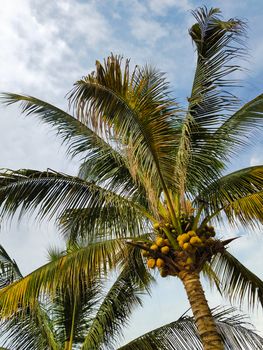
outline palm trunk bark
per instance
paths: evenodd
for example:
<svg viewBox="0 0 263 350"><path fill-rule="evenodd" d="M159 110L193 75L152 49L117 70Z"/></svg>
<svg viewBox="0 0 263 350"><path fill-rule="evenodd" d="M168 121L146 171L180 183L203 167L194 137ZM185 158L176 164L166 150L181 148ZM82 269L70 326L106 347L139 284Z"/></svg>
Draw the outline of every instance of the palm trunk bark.
<svg viewBox="0 0 263 350"><path fill-rule="evenodd" d="M204 350L224 350L223 342L218 332L212 315L205 296L200 280L199 273L195 272L191 272L181 271L179 276L183 283L191 306L198 331L200 337L204 348Z"/></svg>

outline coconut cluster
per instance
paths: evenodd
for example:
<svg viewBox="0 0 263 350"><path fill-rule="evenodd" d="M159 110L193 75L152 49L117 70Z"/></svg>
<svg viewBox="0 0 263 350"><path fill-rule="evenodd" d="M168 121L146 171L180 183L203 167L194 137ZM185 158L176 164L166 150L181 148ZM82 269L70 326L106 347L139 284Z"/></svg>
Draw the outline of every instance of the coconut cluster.
<svg viewBox="0 0 263 350"><path fill-rule="evenodd" d="M147 258L147 266L152 269L158 268L161 276L165 277L171 273L171 261L177 267L178 271L187 270L194 270L198 265L206 253L207 257L209 251L210 247L214 245L215 241L213 238L215 235L214 227L205 225L206 226L200 228L195 231L191 229L194 220L192 216L188 218L183 214L181 217L181 226L186 232L182 234L178 234L176 229L171 223L155 223L154 228L157 234L155 241L148 243L144 245L145 249L142 251L142 255ZM168 232L170 237L172 236L175 239L172 245L167 236Z"/></svg>

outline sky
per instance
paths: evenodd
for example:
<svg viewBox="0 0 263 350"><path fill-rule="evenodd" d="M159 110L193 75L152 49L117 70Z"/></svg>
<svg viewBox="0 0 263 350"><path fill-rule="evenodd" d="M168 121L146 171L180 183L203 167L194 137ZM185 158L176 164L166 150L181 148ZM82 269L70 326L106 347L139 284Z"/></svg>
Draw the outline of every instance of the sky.
<svg viewBox="0 0 263 350"><path fill-rule="evenodd" d="M179 103L184 105L190 92L195 62L194 48L187 30L194 22L190 10L202 5L220 7L225 18L237 17L248 22L247 36L248 56L244 63L245 71L239 74L243 87L237 91L241 100L245 102L262 93L263 63L262 19L263 5L261 0L204 1L190 0L100 0L94 1L82 0L0 0L0 91L21 93L35 96L67 110L66 94L72 87L74 82L94 69L96 60L101 61L112 52L131 59L131 63L142 65L146 63L156 67L166 73L174 95ZM22 118L17 107L4 108L0 107L0 168L28 168L42 170L49 168L75 175L77 171L77 162L66 157L65 150L55 133L32 118ZM48 247L62 244L53 222L46 222L42 225L36 224L32 218L27 218L18 223L1 223L0 242L17 262L25 275L46 261ZM189 307L182 287L174 278L168 278L161 281L154 287L151 298L145 298L144 308L134 312L129 328L125 330L125 339L129 340L153 328L176 319ZM225 237L239 235L240 239L234 242L230 250L249 268L263 278L262 256L263 252L263 238L260 232L246 232L242 229L231 229L227 227L219 233ZM263 164L262 139L255 134L255 146L240 153L231 166L231 170L252 165ZM215 291L210 291L207 287L207 297L210 305L226 304ZM262 312L252 312L251 318L257 329L263 333L263 321Z"/></svg>

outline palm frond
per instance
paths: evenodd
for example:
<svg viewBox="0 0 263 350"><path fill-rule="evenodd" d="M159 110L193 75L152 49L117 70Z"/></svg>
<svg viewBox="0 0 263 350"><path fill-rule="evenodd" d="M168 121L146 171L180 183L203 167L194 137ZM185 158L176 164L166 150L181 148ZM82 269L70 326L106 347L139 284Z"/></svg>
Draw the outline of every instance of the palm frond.
<svg viewBox="0 0 263 350"><path fill-rule="evenodd" d="M69 99L79 119L85 123L90 123L110 138L112 138L119 148L124 150L128 159L130 172L143 183L145 188L158 193L165 186L174 187L174 180L172 176L174 160L173 145L178 135L177 120L171 116L177 113L177 108L173 100L168 97L168 86L162 74L148 67L140 69L136 67L130 75L129 63L127 59L122 70L122 58L112 55L105 60L104 65L97 62L96 71L76 83ZM148 178L148 183L144 182Z"/></svg>
<svg viewBox="0 0 263 350"><path fill-rule="evenodd" d="M227 251L223 252L214 256L210 264L213 271L214 271L220 282L220 288L223 294L231 300L241 305L243 302L247 300L249 307L254 308L260 303L263 308L263 281L247 268L237 259Z"/></svg>
<svg viewBox="0 0 263 350"><path fill-rule="evenodd" d="M52 326L48 316L42 308L41 304L35 303L33 308L27 307L25 311L22 311L20 307L8 318L2 318L0 322L0 337L5 345L21 349L28 349L37 350L46 348L47 346L51 346L54 350L58 349L52 331ZM1 284L0 289L8 286L22 279L23 277L16 263L8 254L2 246L0 246L0 278Z"/></svg>
<svg viewBox="0 0 263 350"><path fill-rule="evenodd" d="M132 201L113 192L79 178L51 171L41 172L33 170L21 170L17 171L8 171L0 173L0 206L2 207L1 214L6 215L11 217L17 210L20 210L20 216L27 212L31 213L37 209L39 218L59 216L66 211L72 210L71 215L75 209L91 208L89 217L85 218L86 228L90 235L97 232L103 233L106 235L119 236L117 235L137 236L145 224L145 219L144 215L146 212L142 207ZM97 220L100 216L100 212L104 220ZM81 216L77 216L75 220L80 220ZM111 226L108 225L108 218ZM113 214L114 220L111 218Z"/></svg>
<svg viewBox="0 0 263 350"><path fill-rule="evenodd" d="M191 95L188 99L189 104L187 113L183 124L181 136L177 153L176 171L176 175L180 180L179 187L184 190L194 192L196 187L202 187L220 175L221 171L224 167L224 162L216 154L216 149L214 136L214 132L218 127L238 105L238 99L227 90L235 84L233 77L225 78L241 68L236 64L232 64L232 60L240 57L244 51L241 38L244 31L244 23L235 19L230 19L227 21L223 21L220 16L220 10L215 8L208 10L205 6L194 11L193 14L197 22L191 28L189 32L195 44L197 51L197 62L194 80L192 88Z"/></svg>
<svg viewBox="0 0 263 350"><path fill-rule="evenodd" d="M249 144L254 144L257 140L257 133L262 128L263 108L263 93L247 103L224 122L213 134L214 145L206 150L206 146L204 146L203 152L208 153L213 147L213 152L216 158L226 161L230 156L234 157L237 155L237 151Z"/></svg>
<svg viewBox="0 0 263 350"><path fill-rule="evenodd" d="M15 261L11 258L3 247L4 246L0 245L0 289L8 285L21 278L23 276L22 275Z"/></svg>
<svg viewBox="0 0 263 350"><path fill-rule="evenodd" d="M129 320L132 311L137 305L141 305L141 301L140 296L147 291L152 280L150 273L146 271L142 260L137 259L137 269L134 269L134 261L131 255L126 254L126 263L117 279L112 286L103 300L95 316L92 324L86 337L81 349L100 349L105 347L108 349L116 349L115 345L122 334L122 330L124 326ZM136 249L129 249L129 254Z"/></svg>
<svg viewBox="0 0 263 350"><path fill-rule="evenodd" d="M52 316L52 320L54 325L54 330L57 338L63 346L68 343L75 347L83 342L86 334L92 322L92 317L94 314L102 292L101 287L101 283L95 277L90 280L87 280L87 276L81 276L81 274L75 278L71 280L59 290L57 292L50 305L49 311Z"/></svg>
<svg viewBox="0 0 263 350"><path fill-rule="evenodd" d="M29 307L23 311L21 310L15 313L9 318L2 319L0 323L1 327L0 336L4 345L10 347L10 349L33 350L42 350L46 349L59 350L59 346L53 332L54 331L52 322L42 305L36 303L34 307Z"/></svg>
<svg viewBox="0 0 263 350"><path fill-rule="evenodd" d="M67 146L68 152L71 156L75 156L79 155L83 158L80 168L79 176L89 181L94 181L101 184L107 182L108 186L122 190L127 192L127 188L130 191L136 190L136 186L126 165L123 155L115 148L110 143L106 142L105 138L94 131L89 127L66 112L46 102L31 96L20 95L11 93L3 93L0 97L5 105L17 103L21 104L22 113L28 116L34 115L44 123L49 125L57 131L57 135L62 139L63 143Z"/></svg>
<svg viewBox="0 0 263 350"><path fill-rule="evenodd" d="M192 12L197 22L192 27L189 32L195 44L197 51L197 65L193 84L191 97L189 99L189 111L200 127L205 128L213 128L226 117L226 111L232 111L237 105L237 98L226 90L236 84L235 83L233 76L227 79L225 78L241 68L236 64L231 64L234 59L239 59L244 52L244 46L242 42L242 35L244 35L244 23L239 20L231 18L227 21L223 21L220 16L220 10L216 8L207 9L205 6Z"/></svg>
<svg viewBox="0 0 263 350"><path fill-rule="evenodd" d="M63 287L67 282L80 276L85 279L90 280L94 275L101 276L105 275L109 270L118 265L120 259L118 254L126 249L126 244L124 240L111 240L94 243L87 245L62 256L37 269L25 277L0 290L0 300L1 312L3 317L8 317L21 308L25 311L28 306L34 305L35 300L43 301L48 294L51 299L56 295L57 291ZM78 293L77 285L74 292Z"/></svg>
<svg viewBox="0 0 263 350"><path fill-rule="evenodd" d="M101 151L114 154L113 158L114 160L114 156L118 157L118 153L97 134L85 125L68 113L46 102L31 96L15 94L13 93L1 93L1 99L5 105L9 105L17 103L20 103L22 112L27 116L34 115L44 123L47 124L56 129L58 134L67 145L69 153L73 156L85 153L95 153Z"/></svg>
<svg viewBox="0 0 263 350"><path fill-rule="evenodd" d="M127 344L117 349L120 350L159 350L163 349L170 350L202 350L203 346L199 338L193 318L188 316L183 316L176 321L153 330L139 337ZM225 349L228 350L238 349L242 350L251 349L260 350L263 345L263 339L256 333L249 323L244 320L244 315L237 314L233 308L223 310L220 308L215 308L213 311L213 316L215 319L218 330L223 340Z"/></svg>
<svg viewBox="0 0 263 350"><path fill-rule="evenodd" d="M222 177L215 181L197 196L195 200L196 203L206 203L205 207L207 214L212 216L216 214L220 215L221 211L225 213L230 222L234 223L238 221L241 221L243 225L249 225L253 226L257 223L262 223L263 194L262 190L263 186L263 166L260 165L239 170Z"/></svg>

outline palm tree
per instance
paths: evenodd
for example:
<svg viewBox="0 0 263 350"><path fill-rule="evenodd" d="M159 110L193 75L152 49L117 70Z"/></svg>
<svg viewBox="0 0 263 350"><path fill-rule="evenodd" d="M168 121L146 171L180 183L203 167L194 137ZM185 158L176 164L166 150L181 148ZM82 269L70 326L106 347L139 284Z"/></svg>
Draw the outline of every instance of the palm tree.
<svg viewBox="0 0 263 350"><path fill-rule="evenodd" d="M5 348L0 347L0 349L40 350L93 349L115 349L121 335L122 330L135 306L141 303L140 297L143 290L134 277L134 269L130 271L122 271L110 287L107 293L103 292L105 286L104 279L90 278L81 279L79 275L61 288L56 290L55 294L51 299L47 294L42 302L37 301L25 310L20 309L9 318L2 319L0 335ZM184 314L176 321L153 330L123 346L118 350L132 350L137 349L155 350L203 349L192 318ZM213 316L224 341L224 345L226 349L246 348L261 349L263 344L263 339L255 333L249 324L244 321L244 316L237 314L233 308L225 310L218 308L213 311ZM0 245L0 274L1 288L6 287L19 280L24 279L15 261L11 259L4 248ZM68 247L66 252L60 252L53 249L50 253L50 262L54 261L63 255L77 249L76 245Z"/></svg>
<svg viewBox="0 0 263 350"><path fill-rule="evenodd" d="M197 65L187 110L181 109L170 95L169 86L163 74L148 66L131 69L128 59L124 63L121 57L112 55L102 63L96 61L96 70L76 83L68 98L73 115L34 97L8 93L2 96L6 105L21 102L23 114L35 116L56 129L72 156L81 156L79 176L71 176L50 170L45 171L27 170L5 170L0 175L0 193L1 215L10 217L19 209L21 214L38 209L38 218L56 217L58 225L65 237L72 242L84 237L89 244L87 249L81 249L58 260L53 265L38 270L13 286L1 291L2 315L11 315L20 305L28 305L39 294L54 291L69 278L75 269L86 269L91 274L104 273L114 267L124 265L128 257L133 259L133 268L139 274L144 265L160 271L161 276L174 276L181 280L185 288L204 349L223 349L222 341L206 299L200 280L201 272L218 286L222 294L241 303L246 299L251 307L263 302L263 282L227 251L226 247L233 239L219 238L214 226L228 222L232 225L240 224L248 228L254 228L262 223L263 187L263 166L250 167L230 173L226 172L227 167L240 149L249 143L249 137L262 126L263 95L258 96L238 109L239 101L230 91L235 83L234 76L240 67L232 61L244 54L242 35L245 25L237 19L222 20L218 9L200 8L193 13L197 22L189 31L197 50Z"/></svg>

